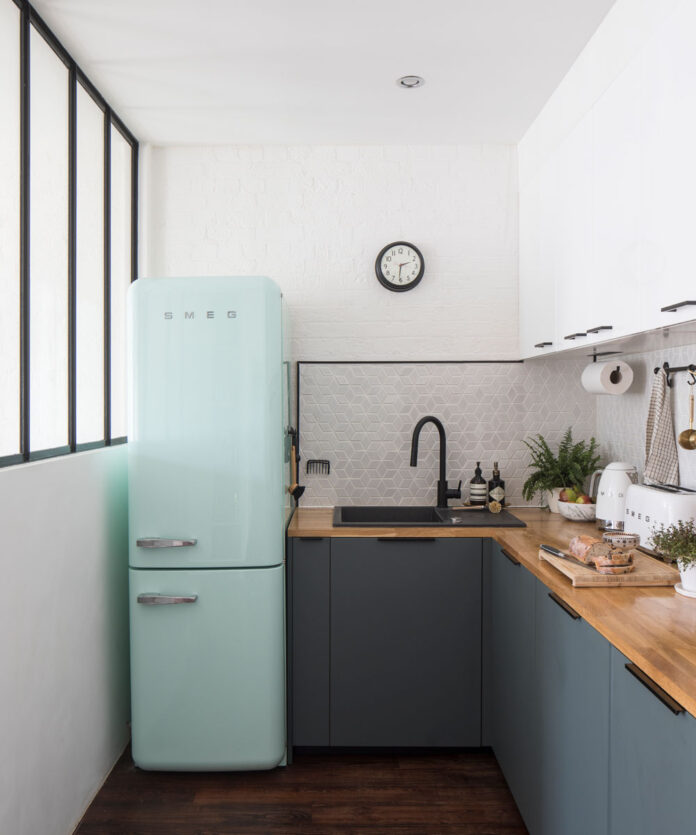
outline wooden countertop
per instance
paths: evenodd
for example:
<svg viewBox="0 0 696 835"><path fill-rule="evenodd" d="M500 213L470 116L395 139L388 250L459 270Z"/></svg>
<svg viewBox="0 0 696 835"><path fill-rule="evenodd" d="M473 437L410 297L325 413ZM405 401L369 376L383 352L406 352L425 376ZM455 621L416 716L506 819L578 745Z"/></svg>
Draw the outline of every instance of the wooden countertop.
<svg viewBox="0 0 696 835"><path fill-rule="evenodd" d="M593 535L597 529L589 523L575 523L544 510L528 508L512 508L511 512L527 523L527 528L462 528L406 527L398 528L332 527L332 508L298 508L288 528L289 537L407 537L492 538L516 558L551 590L573 607L586 621L696 717L696 601L682 597L669 587L608 588L573 588L568 579L538 557L538 546L542 542L564 549L572 536L582 533Z"/></svg>

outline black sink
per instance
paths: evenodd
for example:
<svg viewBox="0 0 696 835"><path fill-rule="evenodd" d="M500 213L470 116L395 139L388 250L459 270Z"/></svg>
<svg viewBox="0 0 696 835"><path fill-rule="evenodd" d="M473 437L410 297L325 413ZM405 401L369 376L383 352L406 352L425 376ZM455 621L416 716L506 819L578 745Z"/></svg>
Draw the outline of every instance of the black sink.
<svg viewBox="0 0 696 835"><path fill-rule="evenodd" d="M338 506L334 508L333 527L490 527L526 527L525 523L506 510L496 514L492 513L487 509L458 511L453 509L417 506Z"/></svg>

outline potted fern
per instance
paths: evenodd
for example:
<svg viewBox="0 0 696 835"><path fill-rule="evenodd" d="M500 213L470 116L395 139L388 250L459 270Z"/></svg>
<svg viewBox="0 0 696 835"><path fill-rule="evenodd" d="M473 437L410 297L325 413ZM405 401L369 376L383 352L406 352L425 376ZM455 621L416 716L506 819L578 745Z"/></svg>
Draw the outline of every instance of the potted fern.
<svg viewBox="0 0 696 835"><path fill-rule="evenodd" d="M523 485L523 495L526 500L531 502L537 494L551 512L558 512L558 498L563 489L573 489L578 493L582 493L584 482L597 468L600 459L597 442L593 436L589 441L573 441L572 428L568 427L555 454L543 436L539 434L524 441L531 454L530 468L532 472Z"/></svg>
<svg viewBox="0 0 696 835"><path fill-rule="evenodd" d="M680 572L682 589L687 592L696 593L696 522L692 520L685 521L681 520L667 526L663 525L653 528L651 537L654 549L659 553L675 561Z"/></svg>

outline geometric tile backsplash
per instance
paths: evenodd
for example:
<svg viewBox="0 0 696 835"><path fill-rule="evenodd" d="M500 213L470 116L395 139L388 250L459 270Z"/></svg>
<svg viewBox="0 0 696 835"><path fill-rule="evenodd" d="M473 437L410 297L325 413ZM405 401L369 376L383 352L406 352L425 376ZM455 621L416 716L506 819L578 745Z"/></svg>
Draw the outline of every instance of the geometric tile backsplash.
<svg viewBox="0 0 696 835"><path fill-rule="evenodd" d="M300 370L300 483L306 486L301 506L332 506L338 504L435 504L439 457L439 438L434 425L425 426L420 435L418 467L409 467L411 435L417 420L431 414L442 420L447 436L447 477L451 487L463 480L462 498L468 498L468 484L480 459L484 477L490 479L493 461L498 461L510 505L523 505L521 488L527 476L528 452L521 440L533 434L541 433L554 445L570 425L576 439L587 439L596 433L596 396L583 391L579 378L588 358L542 358L522 363L492 363L324 364L301 363ZM305 470L307 459L330 459L330 475L308 474Z"/></svg>
<svg viewBox="0 0 696 835"><path fill-rule="evenodd" d="M645 453L645 429L652 384L654 380L653 370L667 361L671 366L677 367L696 363L696 344L646 352L620 357L633 368L634 380L628 392L620 397L598 397L597 424L598 434L608 459L624 461L634 464L642 476ZM690 388L687 384L688 376L685 372L674 375L670 395L676 436L689 425L689 398ZM696 451L687 451L677 446L681 485L696 490Z"/></svg>

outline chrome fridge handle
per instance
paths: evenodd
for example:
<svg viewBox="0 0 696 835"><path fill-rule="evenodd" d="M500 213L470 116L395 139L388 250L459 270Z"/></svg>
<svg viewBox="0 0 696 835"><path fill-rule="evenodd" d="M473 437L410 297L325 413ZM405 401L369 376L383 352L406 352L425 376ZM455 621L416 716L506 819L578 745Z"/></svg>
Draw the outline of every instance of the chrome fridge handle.
<svg viewBox="0 0 696 835"><path fill-rule="evenodd" d="M198 539L175 539L155 537L140 538L136 542L137 547L147 548L151 549L156 548L183 547L192 546L196 545Z"/></svg>
<svg viewBox="0 0 696 835"><path fill-rule="evenodd" d="M144 593L137 596L137 603L145 605L171 605L189 603L195 603L198 598L197 594L180 596L164 595L156 593Z"/></svg>

